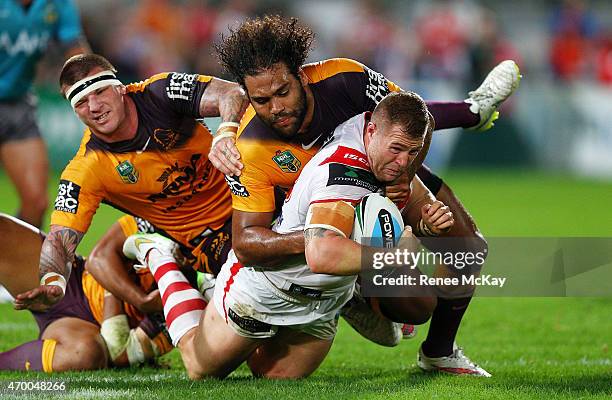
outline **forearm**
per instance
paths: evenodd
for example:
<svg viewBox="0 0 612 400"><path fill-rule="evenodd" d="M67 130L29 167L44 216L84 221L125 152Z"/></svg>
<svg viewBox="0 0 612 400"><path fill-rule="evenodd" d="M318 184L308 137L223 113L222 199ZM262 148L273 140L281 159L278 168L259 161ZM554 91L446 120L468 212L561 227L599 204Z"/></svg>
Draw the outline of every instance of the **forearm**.
<svg viewBox="0 0 612 400"><path fill-rule="evenodd" d="M304 253L304 236L302 231L288 234L279 234L268 228L257 226L253 226L242 229L241 235L234 236L233 246L239 260L246 265L254 265L266 267L282 267L285 260Z"/></svg>
<svg viewBox="0 0 612 400"><path fill-rule="evenodd" d="M75 256L76 249L84 234L78 231L58 225L51 225L50 230L42 246L39 267L39 274L41 279L46 275L50 273L54 273L62 275L66 281L68 281Z"/></svg>
<svg viewBox="0 0 612 400"><path fill-rule="evenodd" d="M343 237L330 235L325 236L325 230L316 228L306 230L305 234L307 238L307 245L305 253L307 263L312 272L317 273L335 275L354 275L360 273L362 268L362 246L351 240Z"/></svg>
<svg viewBox="0 0 612 400"><path fill-rule="evenodd" d="M413 229L415 231L419 222L421 219L421 208L426 204L431 204L435 201L435 197L416 175L412 181L412 191L408 202L402 211L402 217L405 224L410 225Z"/></svg>
<svg viewBox="0 0 612 400"><path fill-rule="evenodd" d="M217 78L213 78L206 88L200 103L200 115L203 117L213 117L220 116L223 122L238 122L248 105L248 100L245 93L238 84L222 80Z"/></svg>

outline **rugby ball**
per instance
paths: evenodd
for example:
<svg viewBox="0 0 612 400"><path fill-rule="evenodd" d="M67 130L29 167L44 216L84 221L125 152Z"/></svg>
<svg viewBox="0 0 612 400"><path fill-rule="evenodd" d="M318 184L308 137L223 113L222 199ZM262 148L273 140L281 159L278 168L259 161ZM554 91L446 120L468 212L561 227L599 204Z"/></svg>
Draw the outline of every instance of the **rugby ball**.
<svg viewBox="0 0 612 400"><path fill-rule="evenodd" d="M391 248L396 245L404 228L403 220L400 211L392 201L388 198L376 193L365 195L355 208L355 219L351 238L361 245L377 247Z"/></svg>

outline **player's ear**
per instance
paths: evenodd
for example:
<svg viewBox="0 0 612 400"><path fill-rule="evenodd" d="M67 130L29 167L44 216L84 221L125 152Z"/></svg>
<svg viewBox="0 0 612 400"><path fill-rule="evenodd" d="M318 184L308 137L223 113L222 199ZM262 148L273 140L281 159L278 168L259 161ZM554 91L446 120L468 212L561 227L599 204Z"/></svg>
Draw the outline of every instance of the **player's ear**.
<svg viewBox="0 0 612 400"><path fill-rule="evenodd" d="M298 71L298 75L300 82L303 87L305 87L307 86L309 82L309 78L308 77L301 67L300 67Z"/></svg>
<svg viewBox="0 0 612 400"><path fill-rule="evenodd" d="M127 92L126 86L124 85L119 85L118 88L119 92L121 95L125 95Z"/></svg>
<svg viewBox="0 0 612 400"><path fill-rule="evenodd" d="M365 133L365 138L364 138L369 144L369 142L376 131L376 125L374 122L370 121L368 121L366 126Z"/></svg>

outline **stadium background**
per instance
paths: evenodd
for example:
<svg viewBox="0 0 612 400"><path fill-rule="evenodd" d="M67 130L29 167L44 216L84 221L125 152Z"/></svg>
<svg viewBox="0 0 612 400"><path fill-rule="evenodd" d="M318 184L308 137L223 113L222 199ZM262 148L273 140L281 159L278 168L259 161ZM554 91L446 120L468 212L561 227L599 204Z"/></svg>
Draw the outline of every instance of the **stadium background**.
<svg viewBox="0 0 612 400"><path fill-rule="evenodd" d="M612 236L612 126L607 117L612 114L612 4L608 1L321 1L260 1L78 0L87 37L94 51L107 56L118 68L123 82L139 80L161 71L187 71L223 76L210 45L231 25L249 16L272 12L297 16L317 33L316 46L309 61L341 56L354 58L385 74L391 80L432 100L462 99L467 91L475 88L493 65L507 57L518 61L524 77L519 90L501 109L501 118L492 131L481 135L459 130L437 134L427 161L454 188L487 236ZM421 375L415 368L415 353L427 329L421 329L418 338L395 349L383 349L363 341L344 324L330 356L313 378L301 383L252 382L243 368L228 382L187 383L177 351L163 361L173 368L61 375L75 391L76 398L125 395L132 397L183 397L196 393L209 397L267 397L271 396L401 398L406 396L488 398L524 397L529 398L608 398L612 393L612 361L608 347L612 342L611 298L566 298L493 299L475 298L457 339L471 357L495 374L490 382ZM40 98L39 119L55 172L48 192L55 197L57 175L77 148L83 127L57 93L59 52L52 53L41 66L36 88ZM6 304L0 306L0 351L35 337L35 325L28 313L16 313ZM78 251L85 255L119 213L103 206ZM13 213L18 205L14 190L0 169L0 212ZM1 373L0 381L25 377L17 373Z"/></svg>

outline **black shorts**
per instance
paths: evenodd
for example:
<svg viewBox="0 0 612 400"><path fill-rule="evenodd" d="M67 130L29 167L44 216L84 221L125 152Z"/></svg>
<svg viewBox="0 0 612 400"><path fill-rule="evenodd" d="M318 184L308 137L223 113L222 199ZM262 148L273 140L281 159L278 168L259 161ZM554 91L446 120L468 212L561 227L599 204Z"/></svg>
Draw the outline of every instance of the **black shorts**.
<svg viewBox="0 0 612 400"><path fill-rule="evenodd" d="M428 189L429 189L435 197L438 193L443 183L443 180L433 173L427 166L423 164L417 171L417 175Z"/></svg>
<svg viewBox="0 0 612 400"><path fill-rule="evenodd" d="M36 99L32 94L19 99L8 101L0 100L0 146L7 142L23 140L31 138L40 138L41 134L36 121Z"/></svg>
<svg viewBox="0 0 612 400"><path fill-rule="evenodd" d="M82 282L82 278L84 270L84 260L78 256L77 261L73 267L67 285L65 295L61 301L45 312L32 312L39 328L39 339L49 325L60 318L69 317L77 318L98 325L92 313L87 299L83 290Z"/></svg>

